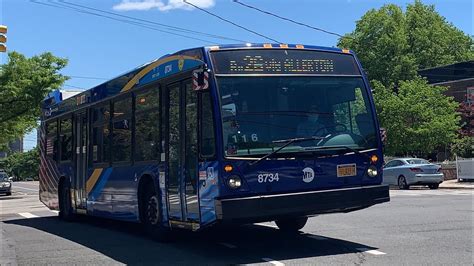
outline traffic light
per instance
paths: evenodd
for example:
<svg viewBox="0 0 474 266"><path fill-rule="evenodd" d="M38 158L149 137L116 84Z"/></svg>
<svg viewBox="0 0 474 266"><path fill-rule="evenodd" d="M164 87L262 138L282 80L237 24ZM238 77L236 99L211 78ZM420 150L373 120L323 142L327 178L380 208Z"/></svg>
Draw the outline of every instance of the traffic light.
<svg viewBox="0 0 474 266"><path fill-rule="evenodd" d="M3 25L0 25L0 52L6 52L7 47L6 44L7 39L6 35L7 31L7 26Z"/></svg>

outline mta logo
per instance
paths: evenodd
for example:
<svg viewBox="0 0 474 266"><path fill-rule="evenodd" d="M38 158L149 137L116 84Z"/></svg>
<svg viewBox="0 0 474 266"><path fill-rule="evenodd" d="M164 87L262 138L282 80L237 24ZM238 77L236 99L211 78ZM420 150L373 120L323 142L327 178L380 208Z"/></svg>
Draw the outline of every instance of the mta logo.
<svg viewBox="0 0 474 266"><path fill-rule="evenodd" d="M303 181L306 183L310 183L314 178L315 174L313 169L308 167L307 167L303 169Z"/></svg>

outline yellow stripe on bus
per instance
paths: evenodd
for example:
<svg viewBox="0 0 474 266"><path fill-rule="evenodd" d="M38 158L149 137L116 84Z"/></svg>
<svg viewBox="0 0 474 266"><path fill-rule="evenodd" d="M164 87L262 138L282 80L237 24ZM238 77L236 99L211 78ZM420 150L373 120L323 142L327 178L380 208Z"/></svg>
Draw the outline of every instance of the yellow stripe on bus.
<svg viewBox="0 0 474 266"><path fill-rule="evenodd" d="M86 193L88 194L92 189L95 185L99 178L103 170L103 168L97 168L99 169L95 169L92 174L87 181L86 186Z"/></svg>
<svg viewBox="0 0 474 266"><path fill-rule="evenodd" d="M193 57L189 56L178 55L174 55L176 56L170 56L154 62L149 65L143 69L132 78L121 90L121 92L124 92L129 90L135 85L136 85L139 80L148 73L156 67L160 65L174 60L183 59L190 59L197 60Z"/></svg>

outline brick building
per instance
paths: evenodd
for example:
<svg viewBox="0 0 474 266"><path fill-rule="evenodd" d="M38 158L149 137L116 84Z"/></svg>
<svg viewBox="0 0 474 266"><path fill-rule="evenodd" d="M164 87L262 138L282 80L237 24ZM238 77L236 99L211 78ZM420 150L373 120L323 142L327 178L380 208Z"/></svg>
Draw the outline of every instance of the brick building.
<svg viewBox="0 0 474 266"><path fill-rule="evenodd" d="M462 127L460 134L474 137L474 60L433 68L420 70L419 74L427 79L430 84L449 87L445 94L452 97L460 104L460 108L458 109L462 115L462 119L461 123Z"/></svg>

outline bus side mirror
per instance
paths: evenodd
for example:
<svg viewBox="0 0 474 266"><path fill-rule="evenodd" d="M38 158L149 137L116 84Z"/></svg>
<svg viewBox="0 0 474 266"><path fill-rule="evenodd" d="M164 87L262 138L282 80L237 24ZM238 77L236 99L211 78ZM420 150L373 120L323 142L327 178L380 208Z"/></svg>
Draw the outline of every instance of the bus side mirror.
<svg viewBox="0 0 474 266"><path fill-rule="evenodd" d="M201 69L193 71L193 88L195 91L204 90L208 89L209 85L209 72L204 69Z"/></svg>
<svg viewBox="0 0 474 266"><path fill-rule="evenodd" d="M383 145L386 145L387 141L387 133L385 128L380 128L380 135Z"/></svg>

